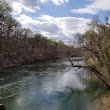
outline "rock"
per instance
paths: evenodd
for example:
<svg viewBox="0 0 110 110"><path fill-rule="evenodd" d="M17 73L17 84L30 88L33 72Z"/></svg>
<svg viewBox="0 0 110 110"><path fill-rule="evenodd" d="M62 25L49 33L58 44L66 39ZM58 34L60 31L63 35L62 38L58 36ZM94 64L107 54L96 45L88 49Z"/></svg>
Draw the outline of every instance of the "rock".
<svg viewBox="0 0 110 110"><path fill-rule="evenodd" d="M6 109L3 104L0 104L0 110L6 110Z"/></svg>

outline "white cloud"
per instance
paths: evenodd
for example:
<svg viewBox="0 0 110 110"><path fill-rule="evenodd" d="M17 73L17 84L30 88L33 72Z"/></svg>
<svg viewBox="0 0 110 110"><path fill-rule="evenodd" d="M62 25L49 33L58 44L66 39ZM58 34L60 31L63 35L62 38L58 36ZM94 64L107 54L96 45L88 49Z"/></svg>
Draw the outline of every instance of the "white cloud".
<svg viewBox="0 0 110 110"><path fill-rule="evenodd" d="M6 0L13 9L13 14L17 14L16 15L21 13L23 10L23 9L27 12L35 13L37 10L40 10L40 8L37 3L36 0Z"/></svg>
<svg viewBox="0 0 110 110"><path fill-rule="evenodd" d="M20 3L14 2L12 6L13 10L14 8L13 14L17 14L15 13L20 14L22 11L22 7Z"/></svg>
<svg viewBox="0 0 110 110"><path fill-rule="evenodd" d="M35 13L37 10L40 10L40 6L39 3L45 3L49 1L55 4L56 5L61 5L65 3L69 2L69 0L6 0L13 9L13 13L12 14L16 15L21 13L23 10L23 9L27 12Z"/></svg>
<svg viewBox="0 0 110 110"><path fill-rule="evenodd" d="M45 3L49 1L53 2L55 5L61 5L69 2L69 0L40 0L41 3Z"/></svg>
<svg viewBox="0 0 110 110"><path fill-rule="evenodd" d="M24 9L24 11L34 13L38 11L39 9L40 11L40 4L45 4L43 3L51 2L56 5L58 5L56 6L64 4L70 1L68 0L5 0L13 9L12 15L13 14L14 15L18 15L22 13L23 11Z"/></svg>
<svg viewBox="0 0 110 110"><path fill-rule="evenodd" d="M45 3L49 0L40 0L41 3Z"/></svg>
<svg viewBox="0 0 110 110"><path fill-rule="evenodd" d="M60 5L66 3L70 2L68 1L70 0L50 0L56 5Z"/></svg>
<svg viewBox="0 0 110 110"><path fill-rule="evenodd" d="M37 31L42 33L44 35L48 37L52 37L58 40L62 40L66 43L71 39L73 39L74 35L78 33L84 33L87 29L87 23L88 23L92 20L88 19L81 18L71 17L54 17L47 15L43 15L35 19L33 19L30 17L23 14L24 15L21 15L17 18L16 18L22 25L27 27L33 30L33 31Z"/></svg>
<svg viewBox="0 0 110 110"><path fill-rule="evenodd" d="M102 0L104 1L100 0L93 0L92 4L87 7L91 8L100 9L106 10L110 10L110 0Z"/></svg>
<svg viewBox="0 0 110 110"><path fill-rule="evenodd" d="M97 14L97 12L104 10L110 10L110 0L102 0L104 1L100 0L90 0L90 4L85 6L85 7L77 9L74 9L70 10L74 13L83 14L87 13L85 14Z"/></svg>
<svg viewBox="0 0 110 110"><path fill-rule="evenodd" d="M70 10L74 13L83 14L91 14L95 15L97 12L97 10L92 8L93 9L89 8L85 7L87 8L84 8L74 9Z"/></svg>
<svg viewBox="0 0 110 110"><path fill-rule="evenodd" d="M62 30L62 32L66 35L64 36L69 36L73 35L77 33L84 33L87 27L87 23L91 21L88 19L81 18L71 17L63 17L61 18L57 18L59 25Z"/></svg>
<svg viewBox="0 0 110 110"><path fill-rule="evenodd" d="M37 22L37 21L28 16L24 14L23 14L18 17L14 17L23 25L25 25L29 23L33 24Z"/></svg>

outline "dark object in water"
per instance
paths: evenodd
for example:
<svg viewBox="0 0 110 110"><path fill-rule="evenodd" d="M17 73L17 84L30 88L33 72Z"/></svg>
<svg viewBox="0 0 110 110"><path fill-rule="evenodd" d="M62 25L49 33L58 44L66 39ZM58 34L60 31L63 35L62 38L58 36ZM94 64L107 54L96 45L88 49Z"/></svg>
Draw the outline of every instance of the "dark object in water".
<svg viewBox="0 0 110 110"><path fill-rule="evenodd" d="M3 104L0 104L0 110L6 110L6 109Z"/></svg>

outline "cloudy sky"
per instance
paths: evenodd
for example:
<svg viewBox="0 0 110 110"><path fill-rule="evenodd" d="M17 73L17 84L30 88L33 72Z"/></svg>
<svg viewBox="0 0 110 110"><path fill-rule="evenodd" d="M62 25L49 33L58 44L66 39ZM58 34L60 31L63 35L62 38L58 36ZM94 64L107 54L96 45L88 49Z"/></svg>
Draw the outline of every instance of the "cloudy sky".
<svg viewBox="0 0 110 110"><path fill-rule="evenodd" d="M109 12L110 8L110 0L6 0L13 9L12 15L25 27L27 27L33 30L41 33L46 36L51 37L58 40L62 40L66 43L69 43L73 38L75 34L79 33L83 33L88 29L87 27L87 23L89 23L93 17L93 16L98 15L100 15L100 17L103 21L104 16Z"/></svg>

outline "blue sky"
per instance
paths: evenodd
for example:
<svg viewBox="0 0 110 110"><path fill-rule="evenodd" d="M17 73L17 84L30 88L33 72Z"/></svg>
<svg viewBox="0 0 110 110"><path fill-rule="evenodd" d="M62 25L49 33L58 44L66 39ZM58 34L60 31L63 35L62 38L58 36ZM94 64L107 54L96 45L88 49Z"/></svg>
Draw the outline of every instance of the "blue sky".
<svg viewBox="0 0 110 110"><path fill-rule="evenodd" d="M32 29L33 31L37 31L50 38L53 38L57 40L62 40L66 43L68 43L73 40L73 37L78 33L83 33L88 29L87 24L92 20L94 16L99 15L102 21L104 18L110 10L110 0L6 0L13 9L12 15L13 15L15 19L16 19L21 23L23 27L26 27Z"/></svg>

